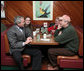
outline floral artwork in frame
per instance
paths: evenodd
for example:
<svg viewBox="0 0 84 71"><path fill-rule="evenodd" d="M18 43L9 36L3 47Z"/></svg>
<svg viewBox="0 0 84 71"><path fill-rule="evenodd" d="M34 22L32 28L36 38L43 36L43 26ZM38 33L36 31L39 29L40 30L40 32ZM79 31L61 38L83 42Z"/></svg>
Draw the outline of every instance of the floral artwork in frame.
<svg viewBox="0 0 84 71"><path fill-rule="evenodd" d="M53 1L33 1L33 20L53 20Z"/></svg>

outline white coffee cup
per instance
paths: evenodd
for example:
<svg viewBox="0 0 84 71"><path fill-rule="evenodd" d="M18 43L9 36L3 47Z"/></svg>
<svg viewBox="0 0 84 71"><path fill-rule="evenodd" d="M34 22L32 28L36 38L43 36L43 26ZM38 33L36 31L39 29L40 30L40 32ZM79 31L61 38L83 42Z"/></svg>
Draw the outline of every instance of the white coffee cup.
<svg viewBox="0 0 84 71"><path fill-rule="evenodd" d="M33 31L33 36L36 36L36 31Z"/></svg>
<svg viewBox="0 0 84 71"><path fill-rule="evenodd" d="M47 37L47 35L45 34L43 34L43 38L46 39Z"/></svg>
<svg viewBox="0 0 84 71"><path fill-rule="evenodd" d="M40 29L41 28L36 28L36 33L39 33Z"/></svg>

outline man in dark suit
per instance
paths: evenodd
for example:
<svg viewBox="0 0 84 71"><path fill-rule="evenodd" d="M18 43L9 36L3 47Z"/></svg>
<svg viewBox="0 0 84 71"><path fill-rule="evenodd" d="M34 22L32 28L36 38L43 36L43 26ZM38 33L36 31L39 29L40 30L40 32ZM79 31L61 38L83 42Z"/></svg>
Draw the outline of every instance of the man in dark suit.
<svg viewBox="0 0 84 71"><path fill-rule="evenodd" d="M17 64L20 69L20 70L24 70L23 63L22 64L22 59L21 55L23 54L27 54L33 57L32 66L32 70L40 70L41 68L41 56L42 58L41 53L38 49L32 48L33 47L29 46L29 43L33 42L32 41L32 37L30 37L26 38L25 36L26 32L25 34L24 21L24 17L20 16L16 16L18 17L15 17L14 23L16 24L10 28L7 33L8 38L10 46L10 53L13 57ZM24 46L28 45L27 46L27 47Z"/></svg>

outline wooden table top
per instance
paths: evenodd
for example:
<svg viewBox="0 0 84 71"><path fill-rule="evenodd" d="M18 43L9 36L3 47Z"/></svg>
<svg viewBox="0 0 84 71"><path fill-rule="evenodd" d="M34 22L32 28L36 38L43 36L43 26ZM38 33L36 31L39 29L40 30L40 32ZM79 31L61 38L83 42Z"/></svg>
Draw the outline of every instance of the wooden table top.
<svg viewBox="0 0 84 71"><path fill-rule="evenodd" d="M37 41L36 37L34 37L32 43L30 44L35 45L60 45L58 43L54 41L54 36L50 37L47 38L51 40L49 41L45 41L41 40ZM42 40L42 37L41 38Z"/></svg>

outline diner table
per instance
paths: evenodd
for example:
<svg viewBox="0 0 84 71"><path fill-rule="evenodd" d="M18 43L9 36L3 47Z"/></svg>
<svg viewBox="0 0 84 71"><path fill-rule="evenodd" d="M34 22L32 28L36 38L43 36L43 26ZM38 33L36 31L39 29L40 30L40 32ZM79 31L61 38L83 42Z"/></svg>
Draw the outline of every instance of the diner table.
<svg viewBox="0 0 84 71"><path fill-rule="evenodd" d="M59 45L59 43L54 41L54 36L48 37L46 38L50 40L48 41L44 41L47 39L44 40L40 40L43 39L43 37L44 36L40 35L40 39L39 41L37 41L37 37L36 36L34 37L33 38L31 45Z"/></svg>

